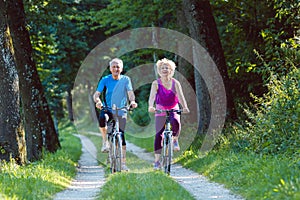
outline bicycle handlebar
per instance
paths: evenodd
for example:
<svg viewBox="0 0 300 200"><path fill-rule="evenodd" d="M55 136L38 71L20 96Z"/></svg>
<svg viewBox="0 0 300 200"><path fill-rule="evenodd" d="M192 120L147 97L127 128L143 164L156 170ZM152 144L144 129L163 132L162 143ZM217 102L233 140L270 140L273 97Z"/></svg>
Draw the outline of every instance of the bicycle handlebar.
<svg viewBox="0 0 300 200"><path fill-rule="evenodd" d="M119 107L119 108L115 106L115 103L112 107L106 106L102 106L101 109L105 109L118 110L126 109L127 111L131 111L133 109L131 105L127 106Z"/></svg>
<svg viewBox="0 0 300 200"><path fill-rule="evenodd" d="M159 109L154 111L158 114L163 113L169 113L173 112L179 114L180 114L184 111L182 109L176 110L178 109L174 109L164 110Z"/></svg>

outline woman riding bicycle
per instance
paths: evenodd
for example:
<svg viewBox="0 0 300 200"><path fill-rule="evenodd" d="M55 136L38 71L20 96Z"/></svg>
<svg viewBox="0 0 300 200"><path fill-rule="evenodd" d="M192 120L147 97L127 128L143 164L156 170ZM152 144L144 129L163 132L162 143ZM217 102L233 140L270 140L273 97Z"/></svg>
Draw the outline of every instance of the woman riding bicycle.
<svg viewBox="0 0 300 200"><path fill-rule="evenodd" d="M180 82L173 77L175 70L176 66L174 62L165 58L164 59L158 60L156 64L157 66L157 71L160 77L152 82L150 94L148 103L149 105L148 112L155 112L155 110L165 110L174 109L179 110L179 103L183 108L183 112L187 113L189 110L184 96L182 90ZM154 164L154 169L160 169L160 156L162 147L161 143L162 139L162 134L164 130L165 118L166 113L155 113L156 134L154 144L155 157ZM170 121L172 126L174 151L179 151L180 149L178 141L178 138L180 134L181 125L180 120L180 115L176 113L172 112L170 117ZM154 108L154 101L156 105L156 108Z"/></svg>

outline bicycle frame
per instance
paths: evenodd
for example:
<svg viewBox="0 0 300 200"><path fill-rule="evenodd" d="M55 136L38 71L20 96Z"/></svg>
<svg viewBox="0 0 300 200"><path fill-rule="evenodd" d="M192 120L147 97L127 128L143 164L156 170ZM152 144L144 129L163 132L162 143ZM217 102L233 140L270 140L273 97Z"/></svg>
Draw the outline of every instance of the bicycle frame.
<svg viewBox="0 0 300 200"><path fill-rule="evenodd" d="M170 174L171 169L171 165L173 154L173 144L172 146L173 140L173 131L171 130L171 126L170 121L168 116L166 121L165 128L165 129L163 133L163 147L162 164L165 173Z"/></svg>
<svg viewBox="0 0 300 200"><path fill-rule="evenodd" d="M175 113L181 114L182 111L180 110L176 110L172 109L170 110L157 110L157 113L160 113L165 112L166 114L165 130L163 132L162 136L163 136L162 140L163 148L163 152L162 157L161 159L164 172L169 175L171 171L171 166L173 155L173 132L171 128L170 115L173 111Z"/></svg>
<svg viewBox="0 0 300 200"><path fill-rule="evenodd" d="M121 133L119 129L119 122L118 115L118 111L124 109L129 110L128 107L117 108L116 106L113 106L112 110L116 111L116 112L113 116L114 124L110 124L110 126L113 126L110 133L109 131L107 134L107 135L109 143L109 148L108 159L107 159L110 164L110 169L112 173L119 172L121 172L121 167L123 155L122 152L122 140Z"/></svg>

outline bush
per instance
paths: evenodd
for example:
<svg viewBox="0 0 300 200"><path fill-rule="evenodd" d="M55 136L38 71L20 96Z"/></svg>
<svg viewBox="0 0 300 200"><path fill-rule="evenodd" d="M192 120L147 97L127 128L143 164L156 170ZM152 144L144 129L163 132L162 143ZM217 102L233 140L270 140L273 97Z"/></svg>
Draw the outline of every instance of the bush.
<svg viewBox="0 0 300 200"><path fill-rule="evenodd" d="M274 75L271 76L268 86L268 90L269 92L262 97L254 97L257 104L254 111L248 108L245 109L247 115L249 119L245 125L237 125L233 128L234 133L230 138L235 140L233 147L240 150L251 150L259 153L276 155L274 154L286 154L292 157L299 158L300 152L300 145L299 136L300 126L299 117L300 109L299 94L300 82L299 84L300 76L299 69L295 68L285 76L279 79Z"/></svg>

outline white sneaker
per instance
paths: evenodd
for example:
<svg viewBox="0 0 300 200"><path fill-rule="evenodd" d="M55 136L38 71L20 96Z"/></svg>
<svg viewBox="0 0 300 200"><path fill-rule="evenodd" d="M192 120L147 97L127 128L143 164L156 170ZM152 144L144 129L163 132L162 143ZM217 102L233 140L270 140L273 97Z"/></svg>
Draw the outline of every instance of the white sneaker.
<svg viewBox="0 0 300 200"><path fill-rule="evenodd" d="M109 151L109 147L108 142L104 142L102 145L101 152L104 153L108 153Z"/></svg>
<svg viewBox="0 0 300 200"><path fill-rule="evenodd" d="M129 168L124 164L122 164L121 170L124 171L129 171Z"/></svg>

